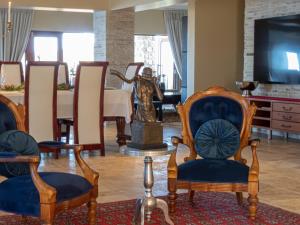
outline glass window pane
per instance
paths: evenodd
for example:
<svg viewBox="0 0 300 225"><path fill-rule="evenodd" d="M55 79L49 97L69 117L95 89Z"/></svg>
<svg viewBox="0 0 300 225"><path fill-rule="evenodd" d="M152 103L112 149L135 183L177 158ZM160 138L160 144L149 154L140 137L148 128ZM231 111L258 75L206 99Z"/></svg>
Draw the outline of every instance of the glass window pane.
<svg viewBox="0 0 300 225"><path fill-rule="evenodd" d="M162 76L160 81L165 83L166 89L174 89L174 63L170 45L169 41L167 36L153 36L139 35L135 35L135 62L144 62L145 66L153 68L154 73L158 76Z"/></svg>
<svg viewBox="0 0 300 225"><path fill-rule="evenodd" d="M57 56L58 46L58 41L56 37L35 37L34 40L34 45L35 61L56 61L58 60Z"/></svg>
<svg viewBox="0 0 300 225"><path fill-rule="evenodd" d="M70 74L74 74L76 72L76 68L80 60L81 61L93 61L94 59L94 34L92 33L64 33L63 36L63 44L64 62L66 62L67 63L69 68Z"/></svg>

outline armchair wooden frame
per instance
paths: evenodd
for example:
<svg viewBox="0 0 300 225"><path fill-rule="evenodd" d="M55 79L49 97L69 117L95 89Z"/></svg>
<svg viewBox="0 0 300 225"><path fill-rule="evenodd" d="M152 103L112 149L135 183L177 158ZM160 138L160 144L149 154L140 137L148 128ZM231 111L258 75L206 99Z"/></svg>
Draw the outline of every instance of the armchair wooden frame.
<svg viewBox="0 0 300 225"><path fill-rule="evenodd" d="M0 163L30 163L30 171L33 182L38 191L40 199L40 218L45 225L53 225L55 215L61 211L74 208L82 205L86 202L89 209L88 214L89 225L96 225L96 208L97 204L96 200L98 195L98 184L99 174L90 168L81 157L80 154L83 148L81 145L65 145L64 148L69 149L74 149L74 152L76 160L83 173L85 179L92 185L92 189L85 194L76 198L58 203L56 201L56 189L50 186L42 180L37 171L38 166L40 158L37 156L18 156L14 158L0 158ZM17 129L25 132L24 117L25 117L24 108L22 105L16 105L9 99L2 95L0 95L0 102L1 102L8 106L8 107L14 115L16 121Z"/></svg>
<svg viewBox="0 0 300 225"><path fill-rule="evenodd" d="M249 214L251 219L255 219L256 215L258 199L257 196L259 189L259 165L256 150L259 140L250 140L251 128L252 120L256 111L256 106L250 104L240 95L234 92L228 91L224 88L215 86L203 92L198 92L188 98L184 104L179 104L177 108L182 124L182 138L172 137L172 143L176 146L180 143L187 145L190 150L189 156L184 159L185 161L196 160L197 154L194 145L194 141L189 122L189 112L194 102L198 101L200 99L210 96L219 96L229 98L234 100L240 104L243 112L243 122L240 134L240 147L234 156L234 160L238 161L246 165L247 160L242 158L242 152L245 147L250 146L252 151L252 158L253 158L251 167L249 168L248 183L208 183L183 181L177 180L178 168L176 161L176 151L171 154L168 164L168 187L169 193L168 197L169 203L169 209L171 213L175 213L176 203L176 193L177 189L185 189L189 190L189 198L192 203L194 191L213 192L236 192L238 204L242 204L243 197L242 192L248 192L249 196L248 200L249 204Z"/></svg>
<svg viewBox="0 0 300 225"><path fill-rule="evenodd" d="M34 184L38 191L40 199L40 218L44 225L53 225L54 218L56 214L62 211L74 208L82 205L87 203L88 209L88 221L89 225L96 225L96 208L97 204L96 199L98 195L98 182L99 174L91 169L84 161L81 157L80 153L83 147L79 145L73 145L68 148L74 148L75 156L76 160L82 171L85 179L94 187L85 194L73 199L65 201L58 203L56 201L56 196L57 192L56 189L45 183L39 175L37 170L39 163L39 156L18 156L14 158L0 158L0 163L30 163L30 173Z"/></svg>
<svg viewBox="0 0 300 225"><path fill-rule="evenodd" d="M24 106L20 104L16 105L16 104L6 97L0 94L0 102L5 104L11 111L14 115L14 117L16 121L16 125L18 130L26 132L25 125L25 111Z"/></svg>

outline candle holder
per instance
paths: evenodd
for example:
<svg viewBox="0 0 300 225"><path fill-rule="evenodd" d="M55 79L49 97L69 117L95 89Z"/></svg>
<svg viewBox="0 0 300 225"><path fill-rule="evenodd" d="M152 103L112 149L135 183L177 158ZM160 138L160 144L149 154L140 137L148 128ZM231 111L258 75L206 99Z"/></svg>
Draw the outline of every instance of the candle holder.
<svg viewBox="0 0 300 225"><path fill-rule="evenodd" d="M13 26L12 28L13 25L11 21L7 22L7 28L8 32L12 31Z"/></svg>

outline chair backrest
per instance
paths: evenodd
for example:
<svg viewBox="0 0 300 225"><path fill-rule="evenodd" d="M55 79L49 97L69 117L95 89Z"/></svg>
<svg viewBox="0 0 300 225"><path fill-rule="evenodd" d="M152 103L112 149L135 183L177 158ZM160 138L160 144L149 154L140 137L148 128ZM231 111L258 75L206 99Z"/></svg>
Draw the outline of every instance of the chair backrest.
<svg viewBox="0 0 300 225"><path fill-rule="evenodd" d="M104 144L103 117L104 90L105 78L108 62L80 62L79 67L78 65L75 84L74 105L74 142L77 144L83 144L85 149L98 149Z"/></svg>
<svg viewBox="0 0 300 225"><path fill-rule="evenodd" d="M23 112L22 113L15 104L14 102L2 95L0 95L0 134L6 131L11 130L18 130L25 131Z"/></svg>
<svg viewBox="0 0 300 225"><path fill-rule="evenodd" d="M24 81L23 71L22 64L21 62L1 62L0 65L1 69L0 73L4 80L6 85L13 85L17 86L22 84Z"/></svg>
<svg viewBox="0 0 300 225"><path fill-rule="evenodd" d="M140 68L145 64L143 63L131 63L129 64L128 65L125 73L125 77L128 79L132 79L134 76L138 75ZM125 82L123 82L122 87L123 91L124 90L132 91L133 89L133 85L134 85L133 83L129 84Z"/></svg>
<svg viewBox="0 0 300 225"><path fill-rule="evenodd" d="M57 84L69 84L69 78L68 67L67 63L59 63L58 74Z"/></svg>
<svg viewBox="0 0 300 225"><path fill-rule="evenodd" d="M55 140L57 139L57 89L58 63L54 62L29 62L27 68L26 72L25 91L25 123L26 129L30 135L32 135L38 142L42 141Z"/></svg>
<svg viewBox="0 0 300 225"><path fill-rule="evenodd" d="M189 145L189 146L195 155L196 153L194 146L194 138L200 126L206 122L211 120L220 119L226 120L235 126L240 131L240 149L247 146L249 137L251 132L251 123L256 110L255 106L249 104L247 100L237 93L229 91L221 87L216 86L202 92L198 92L189 97L183 105L179 104L177 107L183 126L182 134L185 144ZM240 150L235 154L240 155Z"/></svg>

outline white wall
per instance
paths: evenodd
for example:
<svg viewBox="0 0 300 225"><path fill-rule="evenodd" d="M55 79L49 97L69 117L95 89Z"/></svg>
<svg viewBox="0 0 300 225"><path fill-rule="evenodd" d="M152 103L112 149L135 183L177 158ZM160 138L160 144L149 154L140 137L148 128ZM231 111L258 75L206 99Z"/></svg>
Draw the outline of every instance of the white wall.
<svg viewBox="0 0 300 225"><path fill-rule="evenodd" d="M93 13L66 12L60 11L52 11L37 10L35 13L33 23L33 30L46 31L50 31L73 32L93 32ZM150 11L136 12L135 15L135 34L154 35L166 35L166 33L163 15L163 10L148 10Z"/></svg>
<svg viewBox="0 0 300 225"><path fill-rule="evenodd" d="M135 34L154 35L167 35L165 27L163 14L163 10L150 10L148 11L136 12L135 15Z"/></svg>
<svg viewBox="0 0 300 225"><path fill-rule="evenodd" d="M66 12L58 11L35 11L35 13L33 23L33 30L44 31L51 31L72 32L93 32L93 14L91 13Z"/></svg>
<svg viewBox="0 0 300 225"><path fill-rule="evenodd" d="M31 8L35 9L40 8L49 9L62 9L83 10L104 10L108 9L109 4L109 0L14 0L13 2L12 0L13 7L24 8ZM4 0L0 0L0 8L2 8L7 7L8 1Z"/></svg>

